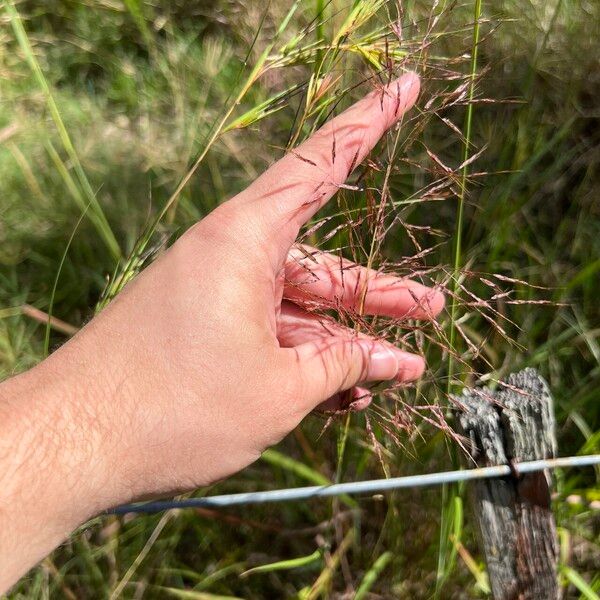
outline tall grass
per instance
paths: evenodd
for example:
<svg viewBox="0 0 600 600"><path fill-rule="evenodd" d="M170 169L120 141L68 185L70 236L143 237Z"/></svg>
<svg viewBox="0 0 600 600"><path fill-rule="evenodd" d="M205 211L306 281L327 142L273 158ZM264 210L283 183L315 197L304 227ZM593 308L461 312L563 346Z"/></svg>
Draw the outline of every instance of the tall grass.
<svg viewBox="0 0 600 600"><path fill-rule="evenodd" d="M462 158L460 169L460 186L457 199L457 212L453 248L452 291L449 326L449 344L447 384L446 388L448 397L456 390L457 386L453 380L455 367L455 353L459 351L456 344L456 325L459 310L461 269L463 257L462 252L465 204L467 195L467 186L470 160L473 118L473 103L475 92L480 36L480 21L482 14L482 0L475 0L473 16L473 35L468 86L468 104L466 108L463 131L464 136ZM445 582L453 569L457 554L455 542L460 542L463 524L462 498L459 492L459 486L444 486L442 490L442 509L440 527L440 538L438 556L436 595L440 593ZM458 466L457 448L451 448L454 468Z"/></svg>
<svg viewBox="0 0 600 600"><path fill-rule="evenodd" d="M423 382L409 388L383 388L367 413L312 417L263 460L218 486L224 491L279 487L446 469L460 450L447 422L448 396L459 384L493 380L528 364L540 368L555 391L562 453L598 451L600 370L598 288L599 231L597 208L599 154L595 27L600 17L598 6L490 0L461 3L313 0L269 3L174 1L28 0L3 4L0 63L3 86L0 107L0 368L5 375L36 363L64 334L31 317L30 305L77 327L104 305L171 239L244 186L277 156L301 142L326 119L366 91L406 69L416 69L424 79L420 105L385 140L331 205L308 225L303 239L355 260L447 287L450 306L440 323L427 326L348 313L337 315L346 323L426 354L430 368ZM359 597L484 597L487 587L469 516L456 490L449 490L441 521L439 489L328 503L319 502L221 511L183 511L166 517L98 518L59 549L13 591L13 598L75 597ZM598 592L597 474L566 472L560 477L556 507L561 529L563 585L568 598Z"/></svg>
<svg viewBox="0 0 600 600"><path fill-rule="evenodd" d="M73 185L75 191L73 195L82 211L87 211L86 198L89 205L93 207L91 213L95 226L115 259L119 259L120 255L119 245L107 221L101 206L98 202L80 162L79 158L62 119L60 111L45 77L36 58L21 20L12 0L7 0L5 7L18 43L35 77L37 83L45 96L52 118L58 131L61 142L72 164L80 185L83 191L81 192Z"/></svg>

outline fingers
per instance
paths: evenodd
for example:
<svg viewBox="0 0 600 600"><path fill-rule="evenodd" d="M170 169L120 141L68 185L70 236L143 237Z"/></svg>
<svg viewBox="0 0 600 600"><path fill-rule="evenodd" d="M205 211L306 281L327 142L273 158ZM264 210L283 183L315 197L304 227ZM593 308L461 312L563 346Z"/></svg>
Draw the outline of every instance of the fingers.
<svg viewBox="0 0 600 600"><path fill-rule="evenodd" d="M348 310L357 311L362 309L365 314L387 316L397 318L432 319L440 313L444 305L444 295L440 292L409 279L387 275L371 270L339 257L307 246L291 248L285 267L285 280L284 297L293 300L325 303L335 308L342 307Z"/></svg>
<svg viewBox="0 0 600 600"><path fill-rule="evenodd" d="M280 345L287 348L296 346L314 340L330 337L336 335L350 338L357 334L346 328L309 314L298 306L288 302L283 302L277 325L277 335ZM372 395L368 389L357 386L348 391L336 394L319 405L318 410L328 412L346 409L357 411L365 409L372 402Z"/></svg>
<svg viewBox="0 0 600 600"><path fill-rule="evenodd" d="M316 407L329 398L336 397L339 404L339 393L352 388L362 382L397 379L402 381L414 380L423 374L425 366L423 359L419 356L405 352L384 341L374 339L364 335L358 335L353 331L333 323L328 323L290 303L284 303L278 327L278 337L282 347L294 346L286 350L288 372L300 378L299 386L303 391L304 398L309 410Z"/></svg>
<svg viewBox="0 0 600 600"><path fill-rule="evenodd" d="M321 342L328 343L335 339L353 341L360 340L366 343L370 343L374 341L371 337L354 331L325 318L307 312L293 303L284 301L277 325L277 337L281 347L288 348L296 347L309 342ZM419 356L402 350L384 341L376 342L394 354L398 362L398 367L394 377L399 381L404 382L411 381L421 376L425 368L424 360Z"/></svg>
<svg viewBox="0 0 600 600"><path fill-rule="evenodd" d="M274 246L273 250L282 262L301 226L336 192L356 166L360 164L381 137L415 102L419 92L419 77L413 73L407 73L400 78L384 87L375 90L341 114L327 123L309 139L278 161L243 192L233 199L232 203L249 205L253 214L258 214Z"/></svg>
<svg viewBox="0 0 600 600"><path fill-rule="evenodd" d="M300 377L303 394L302 402L306 402L307 409L311 410L327 399L362 382L391 380L397 377L400 369L400 360L387 344L373 339L338 337L330 337L305 343L289 350L290 372ZM424 365L421 359L421 364L410 364L410 369L423 371Z"/></svg>

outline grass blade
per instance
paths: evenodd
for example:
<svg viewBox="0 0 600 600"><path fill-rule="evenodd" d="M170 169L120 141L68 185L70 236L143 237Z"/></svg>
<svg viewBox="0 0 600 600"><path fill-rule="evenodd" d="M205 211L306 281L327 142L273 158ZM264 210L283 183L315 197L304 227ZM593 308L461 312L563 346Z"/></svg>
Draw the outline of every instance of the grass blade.
<svg viewBox="0 0 600 600"><path fill-rule="evenodd" d="M480 21L482 13L482 0L474 0L474 20L469 81L468 102L465 120L461 176L453 254L454 260L452 282L453 289L450 313L450 323L449 342L450 350L448 361L447 394L449 398L454 385L453 381L455 365L453 353L457 351L456 327L460 289L459 283L462 260L462 245L464 209L467 182L469 170L469 157L471 142L473 115L473 101L474 97L480 35ZM455 508L462 504L454 486L443 489L442 498L443 506L441 516L437 574L435 595L439 598L439 594L455 563L456 549L449 539L449 534L451 525L450 518L456 523ZM456 450L453 446L451 450L453 466L457 466ZM443 503L450 501L449 508Z"/></svg>
<svg viewBox="0 0 600 600"><path fill-rule="evenodd" d="M583 595L581 596L587 600L600 600L600 597L584 579L578 572L565 565L560 569L565 578Z"/></svg>
<svg viewBox="0 0 600 600"><path fill-rule="evenodd" d="M264 573L281 570L287 570L294 569L310 565L322 559L323 553L321 549L318 549L309 555L262 565L249 569L240 574L240 577L244 577L258 573Z"/></svg>
<svg viewBox="0 0 600 600"><path fill-rule="evenodd" d="M382 572L392 560L393 556L393 552L385 552L377 558L369 570L364 576L354 597L354 600L363 600L377 580Z"/></svg>
<svg viewBox="0 0 600 600"><path fill-rule="evenodd" d="M118 260L121 255L120 247L87 178L63 121L57 104L52 94L50 87L36 58L19 14L12 0L7 0L5 5L16 39L37 82L44 94L47 104L65 150L74 168L81 187L91 206L90 215L91 219L114 259Z"/></svg>

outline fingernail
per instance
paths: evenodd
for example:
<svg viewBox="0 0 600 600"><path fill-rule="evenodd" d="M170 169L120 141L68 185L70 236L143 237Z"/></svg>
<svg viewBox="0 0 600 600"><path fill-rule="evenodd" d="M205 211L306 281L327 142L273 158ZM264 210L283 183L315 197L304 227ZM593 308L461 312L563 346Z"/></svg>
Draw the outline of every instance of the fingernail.
<svg viewBox="0 0 600 600"><path fill-rule="evenodd" d="M394 109L394 117L397 118L409 109L416 101L420 91L420 80L417 74L413 72L407 72L398 79L396 81L395 90L393 81L390 85L394 90L397 97L396 105Z"/></svg>
<svg viewBox="0 0 600 600"><path fill-rule="evenodd" d="M415 380L421 377L425 370L426 365L424 359L417 355L401 351L396 352L399 365L397 375L397 379L400 381L406 382Z"/></svg>
<svg viewBox="0 0 600 600"><path fill-rule="evenodd" d="M375 344L370 348L368 357L369 363L367 373L367 380L372 381L393 379L398 374L399 362L397 356L391 349L381 344Z"/></svg>
<svg viewBox="0 0 600 600"><path fill-rule="evenodd" d="M406 71L399 79L403 90L408 90L415 87L414 91L418 92L420 89L420 78L416 72L412 71Z"/></svg>
<svg viewBox="0 0 600 600"><path fill-rule="evenodd" d="M368 407L371 403L373 399L372 395L368 389L360 387L355 387L353 390L353 400L348 407L350 411L359 411L363 410Z"/></svg>
<svg viewBox="0 0 600 600"><path fill-rule="evenodd" d="M440 290L434 289L425 297L426 307L428 312L432 317L436 317L443 309L445 305L445 296Z"/></svg>

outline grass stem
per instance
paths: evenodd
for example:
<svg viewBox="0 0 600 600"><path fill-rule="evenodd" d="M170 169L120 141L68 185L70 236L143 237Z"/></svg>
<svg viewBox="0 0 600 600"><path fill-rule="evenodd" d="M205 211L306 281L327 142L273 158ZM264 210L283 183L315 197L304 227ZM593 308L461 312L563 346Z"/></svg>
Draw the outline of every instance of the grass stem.
<svg viewBox="0 0 600 600"><path fill-rule="evenodd" d="M450 311L448 374L446 391L448 400L455 387L454 380L455 368L455 353L459 352L456 334L456 323L459 303L461 267L463 249L462 244L464 209L466 199L469 170L468 160L471 146L473 115L473 101L474 97L480 36L480 21L482 13L482 0L475 0L472 45L469 78L468 101L464 127L464 137L461 174L453 252L452 297ZM456 558L456 549L450 538L452 528L456 540L460 541L460 533L462 526L462 511L455 510L460 502L459 490L454 486L450 487L444 486L442 493L442 505L437 575L435 595L436 599L453 568ZM457 467L458 459L456 449L452 445L451 452L453 467Z"/></svg>

